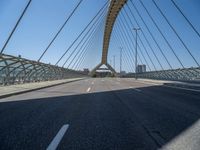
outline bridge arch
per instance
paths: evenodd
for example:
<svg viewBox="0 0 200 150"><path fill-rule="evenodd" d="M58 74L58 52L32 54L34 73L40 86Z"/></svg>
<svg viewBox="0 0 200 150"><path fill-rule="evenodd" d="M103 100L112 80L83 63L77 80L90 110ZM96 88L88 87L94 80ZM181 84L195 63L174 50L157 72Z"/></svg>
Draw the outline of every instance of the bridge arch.
<svg viewBox="0 0 200 150"><path fill-rule="evenodd" d="M107 60L109 44L110 42L111 35L115 21L121 9L127 1L128 0L111 0L110 3L110 4L107 16L105 28L104 32L103 47L102 52L102 56L101 63L96 66L90 73L92 75L103 65L107 66L110 71L116 75L116 72L112 66L108 64Z"/></svg>

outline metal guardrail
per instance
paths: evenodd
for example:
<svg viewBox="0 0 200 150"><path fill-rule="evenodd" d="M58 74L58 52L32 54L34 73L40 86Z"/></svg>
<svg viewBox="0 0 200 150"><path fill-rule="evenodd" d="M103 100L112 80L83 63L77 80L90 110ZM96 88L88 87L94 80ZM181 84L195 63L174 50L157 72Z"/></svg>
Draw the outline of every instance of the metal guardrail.
<svg viewBox="0 0 200 150"><path fill-rule="evenodd" d="M177 69L169 70L157 71L153 71L141 73L137 73L137 77L139 78L154 79L163 80L167 80L184 81L200 81L200 67L196 67L198 68L189 68ZM125 77L135 77L135 73L133 73L125 75Z"/></svg>
<svg viewBox="0 0 200 150"><path fill-rule="evenodd" d="M10 55L0 54L0 85L7 85L25 83L34 82L45 81L62 79L79 77L88 76L81 72L72 70L60 67L53 65L43 63L26 59L19 57L12 56Z"/></svg>

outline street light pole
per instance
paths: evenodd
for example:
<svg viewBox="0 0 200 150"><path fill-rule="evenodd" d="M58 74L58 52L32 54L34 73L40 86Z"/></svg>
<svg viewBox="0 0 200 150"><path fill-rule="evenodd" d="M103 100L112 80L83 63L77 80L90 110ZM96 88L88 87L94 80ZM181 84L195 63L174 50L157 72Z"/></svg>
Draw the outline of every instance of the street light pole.
<svg viewBox="0 0 200 150"><path fill-rule="evenodd" d="M135 41L136 39L135 48L135 79L137 79L137 54L138 56L137 48L138 42L137 44L138 31L141 29L139 28L135 28L132 30L135 30L136 34L136 36Z"/></svg>
<svg viewBox="0 0 200 150"><path fill-rule="evenodd" d="M122 49L124 48L120 47L120 75L122 71Z"/></svg>
<svg viewBox="0 0 200 150"><path fill-rule="evenodd" d="M113 67L115 70L115 55L113 55Z"/></svg>

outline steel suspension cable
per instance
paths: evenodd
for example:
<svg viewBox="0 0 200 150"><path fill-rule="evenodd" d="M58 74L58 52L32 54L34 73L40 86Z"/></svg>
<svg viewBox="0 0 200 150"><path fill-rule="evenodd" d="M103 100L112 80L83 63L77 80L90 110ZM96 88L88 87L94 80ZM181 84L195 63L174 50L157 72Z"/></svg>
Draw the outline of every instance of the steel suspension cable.
<svg viewBox="0 0 200 150"><path fill-rule="evenodd" d="M105 10L108 3L108 0L101 8L97 13L91 20L87 25L78 36L71 44L64 53L59 59L56 63L55 65L57 65L62 59L71 48L82 35L85 31L86 29L87 31L87 29L97 17L99 15L103 12L104 8Z"/></svg>
<svg viewBox="0 0 200 150"><path fill-rule="evenodd" d="M86 57L86 55L88 51L88 49L89 51L92 46L93 44L94 46L94 42L93 41L98 37L95 35L99 33L97 31L101 32L100 31L102 30L98 29L100 30L96 30L96 31L93 35L94 38L91 38L90 42L85 49L83 55L82 54L81 58L77 64L75 68L75 70L79 68L83 63Z"/></svg>
<svg viewBox="0 0 200 150"><path fill-rule="evenodd" d="M29 0L29 1L26 6L18 20L10 34L3 47L1 50L1 53L0 54L2 54L7 46L7 44L8 44L10 40L17 28L24 15L26 12L32 1L33 0Z"/></svg>
<svg viewBox="0 0 200 150"><path fill-rule="evenodd" d="M92 29L94 30L95 29L95 26L96 28L102 17L103 19L104 16L106 11L100 15L97 20L95 20L91 27L89 29L86 33L82 38L75 48L66 60L62 66L63 68L64 66L73 55L76 51L78 47L79 47L82 42L85 43L83 42L86 38L86 40L88 39L85 37L87 37L91 30L91 32L93 32ZM94 29L93 28L94 26Z"/></svg>
<svg viewBox="0 0 200 150"><path fill-rule="evenodd" d="M97 33L93 34L93 38L90 39L90 41L84 49L84 51L81 55L79 61L78 59L77 63L75 67L75 70L80 66L82 62L86 55L87 51L91 46L93 44L93 40L96 38L95 35Z"/></svg>
<svg viewBox="0 0 200 150"><path fill-rule="evenodd" d="M160 46L156 40L156 39L152 33L147 25L144 20L137 8L133 3L134 2L130 1L132 5L136 11L138 15L144 24L150 35L157 46L162 55L167 63L172 70L172 67L169 61L165 55L163 51ZM132 12L132 11L128 5L127 5L131 12Z"/></svg>
<svg viewBox="0 0 200 150"><path fill-rule="evenodd" d="M184 68L185 68L183 64L178 56L175 52L175 51L172 47L167 39L164 35L160 28L159 27L150 13L144 4L141 0L139 0L139 1L143 7L150 18L159 32L165 41L172 52L178 61L180 65Z"/></svg>
<svg viewBox="0 0 200 150"><path fill-rule="evenodd" d="M95 46L95 43L93 42L88 49L88 50L84 58L83 59L83 60L80 65L80 66L85 63L87 54L91 51L90 50L94 49L93 46ZM100 27L99 32L97 32L97 34L95 36L95 41L98 41L96 39L101 36L97 35L103 32L103 28L105 27L101 26Z"/></svg>
<svg viewBox="0 0 200 150"><path fill-rule="evenodd" d="M124 57L122 59L123 62L125 62L126 65L127 71L131 71L132 69L130 62L128 61L130 59L130 56L128 57L126 52L124 52L125 50L122 50L122 51L124 55L123 55ZM124 71L126 70L124 69ZM125 66L125 65L124 66ZM124 67L125 68L125 67Z"/></svg>
<svg viewBox="0 0 200 150"><path fill-rule="evenodd" d="M185 15L181 9L175 2L176 1L172 0L171 1L176 8L181 14L185 19L194 31L198 36L200 39L200 34L191 22Z"/></svg>
<svg viewBox="0 0 200 150"><path fill-rule="evenodd" d="M76 52L78 53L76 53L67 67L68 69L69 67L76 57L80 51L81 48L82 49L86 43L87 41L88 43L88 41L91 37L92 35L98 27L99 26L101 25L103 20L104 20L105 15L104 13L104 16L102 16L101 20L98 21L97 24L91 27L92 30L88 30L92 32L89 33L89 31L87 35L86 33L86 37L88 34L88 36L84 42L83 43L79 50L79 51ZM65 65L67 61L63 64L63 68L64 66ZM76 50L72 51L75 52L75 51Z"/></svg>
<svg viewBox="0 0 200 150"><path fill-rule="evenodd" d="M55 35L46 48L42 54L39 58L38 61L40 61L48 50L52 44L56 39L63 29L72 16L76 13L75 12L83 1L84 0L80 0L73 10L67 18L63 24Z"/></svg>
<svg viewBox="0 0 200 150"><path fill-rule="evenodd" d="M141 45L138 45L139 51L147 65L147 66L151 72L151 69L147 61L145 56L144 55L140 46ZM121 27L121 28L124 32L125 33L127 33L127 34L129 38L127 39L131 39L131 37L129 33L129 32L125 32L129 30L126 29L128 28L125 29L124 23L123 26L120 19L119 18L119 23ZM132 32L131 31L131 33L132 33ZM127 37L127 36L126 35L126 37ZM134 37L134 39L135 39L135 38Z"/></svg>
<svg viewBox="0 0 200 150"><path fill-rule="evenodd" d="M84 55L88 46L90 45L92 40L91 41L92 37L89 42L88 42L86 46L85 44L85 46L77 58L77 59L74 63L72 67L72 69L75 69L76 67L77 66Z"/></svg>
<svg viewBox="0 0 200 150"><path fill-rule="evenodd" d="M128 40L128 38L124 36L126 35L120 30L118 26L115 27L119 30L120 35L123 35L118 37L124 40L121 41L124 41L124 43L126 43L125 46L126 44L129 48L131 52L132 52L134 56L136 54L134 53L136 52L132 51L131 50L132 49L130 44L131 43L134 45L132 46L136 46L131 42L133 42L134 41L128 42L125 41L129 41ZM143 65L143 62L139 54L138 56L140 61ZM125 40L125 39L126 39L127 40Z"/></svg>
<svg viewBox="0 0 200 150"><path fill-rule="evenodd" d="M175 29L169 21L168 19L157 4L154 0L152 0L153 3L156 7L160 13L163 17L174 32L178 38L185 48L189 54L193 59L197 66L200 67L199 63L198 62L190 51L186 44L184 42Z"/></svg>
<svg viewBox="0 0 200 150"><path fill-rule="evenodd" d="M80 55L83 51L84 53L84 50L88 44L90 40L91 39L93 34L95 31L91 32L87 39L82 45L80 49L82 49L82 51L78 51L77 53L78 54L74 56L74 57L67 67L68 68L69 68L76 58L77 57L79 57L79 53ZM96 30L96 29L95 28L95 30ZM73 66L72 67L73 69Z"/></svg>
<svg viewBox="0 0 200 150"><path fill-rule="evenodd" d="M124 62L126 62L127 67L129 67L130 72L132 69L134 69L135 66L133 65L133 67L132 66L131 64L134 64L134 62L133 59L131 59L131 55L130 54L128 55L127 51L124 48L123 51L124 53L123 54L125 54L127 59L124 59L125 61ZM117 40L120 41L121 44L123 45L121 40ZM117 37L115 32L115 37ZM132 63L131 63L131 60L133 61ZM131 69L131 68L133 68ZM129 56L129 57L128 57Z"/></svg>
<svg viewBox="0 0 200 150"><path fill-rule="evenodd" d="M127 31L123 28L121 27L123 27L119 21L120 28L122 29L120 29L122 34L123 32L126 39L127 43L129 39L131 39L130 35L127 33L125 32ZM143 59L146 63L149 69L150 70L151 70L146 60L145 56L144 56L142 51L140 45L138 45L139 51ZM134 45L132 42L133 42L132 39L130 43L132 43ZM142 60L141 58L141 63L144 64L142 61ZM122 30L123 30L123 31L122 32ZM128 36L127 37L127 35L128 35ZM133 47L133 49L134 49L134 48ZM138 56L139 56L139 55L138 54Z"/></svg>
<svg viewBox="0 0 200 150"><path fill-rule="evenodd" d="M124 37L123 36L125 35L119 36L117 33L117 31L114 35L117 37L118 41L121 41L121 45L127 46L126 47L126 48L128 51L130 56L133 56L134 56L134 52L130 50L131 48L131 46L125 42ZM140 56L139 57L140 62L142 62ZM134 57L133 57L133 61L134 61ZM118 29L118 27L115 28Z"/></svg>
<svg viewBox="0 0 200 150"><path fill-rule="evenodd" d="M120 41L121 45L125 45L126 47L127 51L128 49L127 54L131 57L132 55L132 59L129 60L131 61L127 61L130 63L130 67L131 65L132 67L131 63L132 65L133 63L133 67L130 68L134 68L135 67L134 64L135 58L133 57L132 53L135 53L133 51L131 54L131 50L128 48L131 48L126 46L127 45L123 38L121 37L123 36L120 36L116 33L118 32L116 32L112 35L116 37L117 41ZM142 62L140 56L139 57L140 62ZM117 29L116 26L115 28ZM128 54L128 53L129 53L130 54Z"/></svg>
<svg viewBox="0 0 200 150"><path fill-rule="evenodd" d="M125 42L124 38L122 36L120 36L121 35L121 33L120 34L117 34L117 32L115 33L115 35L117 37L118 41L121 41L121 44L124 45L126 48L127 49L127 53L130 53L128 54L131 57L132 56L132 59L129 59L132 60L130 61L130 64L134 64L135 58L134 57L135 54L134 53L131 48L131 50L129 46L127 46L128 44ZM142 63L140 56L138 56L141 63ZM117 29L117 28L116 28ZM132 53L131 52L132 52ZM132 61L132 62L131 62ZM133 66L134 66L134 65Z"/></svg>
<svg viewBox="0 0 200 150"><path fill-rule="evenodd" d="M74 70L77 70L82 62L87 52L87 48L86 47L80 57L80 58L77 62L74 68ZM86 46L89 47L89 44ZM91 43L90 42L90 44L91 44Z"/></svg>
<svg viewBox="0 0 200 150"><path fill-rule="evenodd" d="M86 52L87 48L89 47L89 45L91 45L92 43L94 35L96 32L92 35L92 38L88 41L87 45L85 45L85 46L80 54L78 57L77 61L74 63L74 65L71 67L74 68L74 69L77 68L78 64L80 63L81 60L82 60L82 58ZM76 67L74 68L74 67Z"/></svg>
<svg viewBox="0 0 200 150"><path fill-rule="evenodd" d="M89 45L89 41L87 44L83 49L80 54L79 54L77 59L72 66L72 70L73 68L75 70L76 67L80 61L85 52L86 47Z"/></svg>
<svg viewBox="0 0 200 150"><path fill-rule="evenodd" d="M55 65L59 65L58 64L63 58L66 54L72 47L76 42L82 35L92 23L97 17L100 13L101 14L104 9L106 9L106 5L109 3L107 1L97 13L90 21L87 25L78 36L71 44L64 53L59 59L56 63Z"/></svg>
<svg viewBox="0 0 200 150"><path fill-rule="evenodd" d="M129 60L130 60L130 56L127 54L127 52L124 52L125 50L123 52L125 53L123 53L125 57L124 56L122 60L124 60L124 62L126 62L127 68L129 70L129 72L133 71L132 69L133 69L134 67L131 67L131 65ZM126 58L125 58L126 57Z"/></svg>
<svg viewBox="0 0 200 150"><path fill-rule="evenodd" d="M147 49L145 46L139 35L138 35L138 38L140 41L145 51L145 52L147 55L152 65L153 65L154 68L154 70L157 70L154 63L153 62L148 52ZM124 26L126 25L128 29L129 28L130 31L132 30L131 26L128 23L127 19L125 17L123 13L121 13L122 14L122 18L124 19L121 21L124 24ZM135 40L135 37L134 37L133 32L131 32L132 37L134 37ZM123 21L123 20L125 20ZM125 21L125 23L124 22ZM151 71L151 70L150 70Z"/></svg>
<svg viewBox="0 0 200 150"><path fill-rule="evenodd" d="M142 29L141 32L144 38L151 50L158 63L161 68L161 70L165 70L164 69L162 65L155 52L150 43L148 39ZM128 9L137 25L138 26L140 26L135 16L132 12L130 12L130 9ZM129 15L126 10L125 8L124 11L126 15L127 16L129 21L130 21L132 25L134 25Z"/></svg>
<svg viewBox="0 0 200 150"><path fill-rule="evenodd" d="M83 61L84 60L87 53L87 52L86 48L82 56L77 64L76 63L75 70L80 69L78 68L82 65Z"/></svg>
<svg viewBox="0 0 200 150"><path fill-rule="evenodd" d="M115 32L115 34L114 32L112 36L117 40L115 42L117 46L118 43L119 45L118 40L120 43L120 45L124 45L121 39L119 39L119 35L118 37L117 32ZM126 60L127 67L129 65L130 68L134 68L134 66L134 65L133 66L133 67L131 67L132 65L130 64L134 64L134 62L133 59L130 58ZM124 49L123 47L124 52L127 54L125 50ZM131 57L130 53L129 56ZM132 63L130 62L133 61ZM129 61L129 59L130 59L130 60Z"/></svg>
<svg viewBox="0 0 200 150"><path fill-rule="evenodd" d="M93 38L97 30L97 29L96 27L95 32L92 33L92 35L86 43L84 47L83 47L81 51L80 49L80 52L77 57L77 58L72 67L72 69L76 70L74 68L74 67L77 68L74 66L77 66L82 58L88 46L90 45Z"/></svg>

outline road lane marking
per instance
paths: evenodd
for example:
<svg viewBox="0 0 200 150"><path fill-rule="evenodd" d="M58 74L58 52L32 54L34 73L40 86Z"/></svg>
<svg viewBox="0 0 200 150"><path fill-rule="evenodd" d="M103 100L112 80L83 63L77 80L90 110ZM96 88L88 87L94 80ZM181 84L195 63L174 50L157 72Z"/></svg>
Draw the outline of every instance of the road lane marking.
<svg viewBox="0 0 200 150"><path fill-rule="evenodd" d="M177 87L166 85L162 85L165 87L171 88L184 90L196 92L200 92L200 90L192 89L187 88L183 87Z"/></svg>
<svg viewBox="0 0 200 150"><path fill-rule="evenodd" d="M135 82L144 84L149 85L162 85L162 82L161 84L159 83L154 83L146 81L142 81L136 80L138 81L133 81Z"/></svg>
<svg viewBox="0 0 200 150"><path fill-rule="evenodd" d="M94 85L94 82L92 82L92 85Z"/></svg>
<svg viewBox="0 0 200 150"><path fill-rule="evenodd" d="M56 150L56 148L57 148L65 133L69 127L69 125L67 124L63 125L62 127L54 138L50 144L47 148L46 150Z"/></svg>
<svg viewBox="0 0 200 150"><path fill-rule="evenodd" d="M145 82L141 81L137 81L135 82L146 84L153 85L166 87L171 88L185 90L195 92L200 92L200 90L196 89L192 89L184 87L177 87L173 86L165 85L162 83L151 83L147 81ZM148 82L148 83L147 84L147 82Z"/></svg>
<svg viewBox="0 0 200 150"><path fill-rule="evenodd" d="M141 91L140 89L134 89L134 88L132 89L138 92L142 92Z"/></svg>
<svg viewBox="0 0 200 150"><path fill-rule="evenodd" d="M142 92L142 90L132 87L129 87L129 88L134 90L138 92Z"/></svg>
<svg viewBox="0 0 200 150"><path fill-rule="evenodd" d="M91 88L90 86L87 90L87 92L90 92Z"/></svg>

